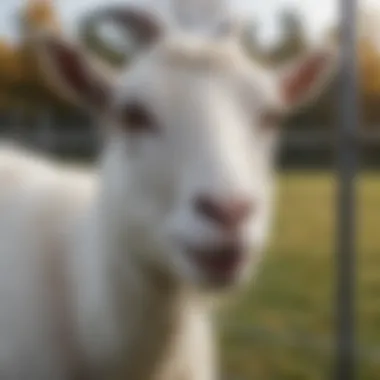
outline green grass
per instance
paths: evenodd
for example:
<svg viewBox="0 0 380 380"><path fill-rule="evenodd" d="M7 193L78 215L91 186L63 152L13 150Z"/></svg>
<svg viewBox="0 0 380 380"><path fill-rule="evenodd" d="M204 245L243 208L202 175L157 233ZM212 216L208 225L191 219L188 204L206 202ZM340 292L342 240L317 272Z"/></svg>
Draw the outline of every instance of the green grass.
<svg viewBox="0 0 380 380"><path fill-rule="evenodd" d="M227 372L248 380L320 380L330 378L333 364L334 312L334 266L335 208L336 186L333 176L315 173L288 173L281 176L279 183L277 218L271 246L254 285L243 297L234 311L224 316L226 320L239 326L248 326L254 331L251 338L244 331L241 337L226 332L224 338L223 363ZM357 181L358 196L357 200L358 210L358 302L357 323L360 347L364 350L360 360L360 380L380 380L380 175L368 173L361 176ZM378 358L374 357L376 345L378 349Z"/></svg>

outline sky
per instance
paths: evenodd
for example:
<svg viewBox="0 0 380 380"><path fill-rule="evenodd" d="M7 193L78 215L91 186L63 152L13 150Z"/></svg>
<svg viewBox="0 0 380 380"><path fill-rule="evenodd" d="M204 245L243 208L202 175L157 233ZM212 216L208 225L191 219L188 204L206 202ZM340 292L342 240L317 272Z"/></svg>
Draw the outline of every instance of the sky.
<svg viewBox="0 0 380 380"><path fill-rule="evenodd" d="M231 0L236 8L245 12L260 20L262 27L261 31L262 37L271 40L275 40L278 34L278 30L276 29L275 16L282 7L291 7L302 13L305 25L308 33L311 38L317 38L320 33L327 27L333 24L338 20L338 12L340 0ZM98 4L103 4L122 3L122 0L55 0L62 19L65 26L70 30L75 30L75 25L78 19L89 9ZM28 0L0 0L0 36L14 37L16 34L15 15L16 9ZM362 5L378 7L380 12L380 0L361 0Z"/></svg>

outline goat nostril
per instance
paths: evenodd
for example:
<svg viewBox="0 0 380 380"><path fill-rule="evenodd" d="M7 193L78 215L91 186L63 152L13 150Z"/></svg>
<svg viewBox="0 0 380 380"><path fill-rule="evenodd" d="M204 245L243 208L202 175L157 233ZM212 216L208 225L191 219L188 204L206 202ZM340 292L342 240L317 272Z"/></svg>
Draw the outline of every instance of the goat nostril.
<svg viewBox="0 0 380 380"><path fill-rule="evenodd" d="M195 210L201 215L227 229L233 229L239 227L240 224L246 220L253 211L253 203L245 198L234 198L224 202L221 202L209 196L200 196L195 201Z"/></svg>

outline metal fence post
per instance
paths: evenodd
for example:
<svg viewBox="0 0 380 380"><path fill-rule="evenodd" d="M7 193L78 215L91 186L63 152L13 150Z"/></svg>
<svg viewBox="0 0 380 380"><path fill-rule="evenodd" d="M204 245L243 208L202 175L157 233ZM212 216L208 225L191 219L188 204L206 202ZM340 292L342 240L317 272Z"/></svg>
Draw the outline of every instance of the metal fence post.
<svg viewBox="0 0 380 380"><path fill-rule="evenodd" d="M355 178L357 166L357 128L358 124L356 52L356 11L357 5L356 0L340 0L341 17L341 83L339 96L340 108L340 123L338 137L338 160L337 164L338 189L337 210L338 214L337 223L337 304L336 313L337 329L337 350L335 380L352 380L356 378L355 306L355 287L356 283L355 268Z"/></svg>

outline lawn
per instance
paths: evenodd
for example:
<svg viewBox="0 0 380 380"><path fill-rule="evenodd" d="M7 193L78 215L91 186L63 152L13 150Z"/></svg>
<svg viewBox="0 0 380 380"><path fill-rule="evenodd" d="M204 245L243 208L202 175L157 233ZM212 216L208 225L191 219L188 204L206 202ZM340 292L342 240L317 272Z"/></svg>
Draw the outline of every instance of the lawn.
<svg viewBox="0 0 380 380"><path fill-rule="evenodd" d="M228 329L223 338L223 361L226 372L234 375L236 379L259 380L319 380L331 378L333 354L334 320L334 278L335 194L336 186L332 175L314 173L285 173L279 179L278 211L271 245L254 286L242 297L232 311L223 315L225 321L235 326L232 330ZM357 180L358 230L358 304L357 323L360 346L360 380L380 380L380 174L365 173Z"/></svg>

